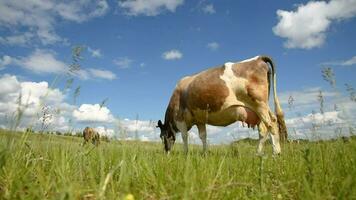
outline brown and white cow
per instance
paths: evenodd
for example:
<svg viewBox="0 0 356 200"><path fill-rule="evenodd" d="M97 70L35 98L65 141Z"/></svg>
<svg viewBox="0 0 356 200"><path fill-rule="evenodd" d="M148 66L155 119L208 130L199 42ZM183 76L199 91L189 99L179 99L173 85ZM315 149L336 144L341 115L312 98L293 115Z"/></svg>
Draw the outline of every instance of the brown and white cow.
<svg viewBox="0 0 356 200"><path fill-rule="evenodd" d="M188 153L188 131L196 124L203 144L204 153L207 149L206 137L206 124L217 126L226 126L238 121L245 123L250 127L258 127L260 139L257 152L262 154L263 145L270 134L274 153L278 155L281 151L279 140L281 134L281 138L286 138L287 134L283 113L278 100L276 88L276 79L275 66L270 57L264 56L256 56L256 57L236 63L228 62L222 66L211 68L191 76L185 77L179 81L172 95L165 114L165 120L164 125L159 119L158 126L161 130L160 136L164 145L166 152L170 151L175 141L176 133L181 131L184 144L184 152ZM274 103L276 117L269 106L270 83L273 85Z"/></svg>
<svg viewBox="0 0 356 200"><path fill-rule="evenodd" d="M83 131L84 142L83 145L84 145L89 142L91 141L94 145L98 146L100 142L100 136L98 132L92 128L88 127L86 127Z"/></svg>

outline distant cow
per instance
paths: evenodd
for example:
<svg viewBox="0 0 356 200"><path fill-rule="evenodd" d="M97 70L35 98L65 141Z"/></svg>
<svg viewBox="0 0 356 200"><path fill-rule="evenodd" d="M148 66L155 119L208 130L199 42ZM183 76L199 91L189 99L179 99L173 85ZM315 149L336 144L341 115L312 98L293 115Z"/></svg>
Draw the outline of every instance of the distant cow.
<svg viewBox="0 0 356 200"><path fill-rule="evenodd" d="M86 143L91 141L92 143L93 144L97 146L100 144L100 137L99 133L92 128L88 127L86 127L83 131L84 142L83 145L87 144Z"/></svg>
<svg viewBox="0 0 356 200"><path fill-rule="evenodd" d="M207 149L206 137L206 124L217 126L226 126L238 121L248 125L248 127L258 127L260 138L257 150L258 153L262 153L263 145L270 134L275 155L281 152L279 141L281 137L286 139L287 133L283 113L278 100L276 88L276 76L274 63L270 57L264 56L256 56L256 57L236 63L228 62L221 66L212 68L201 72L194 75L185 77L179 81L172 95L165 114L165 120L164 125L159 119L158 126L161 131L160 136L164 145L166 152L170 151L175 141L176 133L181 131L184 144L184 151L188 153L188 131L196 124L203 144L204 153ZM269 106L270 85L273 85L274 104L276 117Z"/></svg>

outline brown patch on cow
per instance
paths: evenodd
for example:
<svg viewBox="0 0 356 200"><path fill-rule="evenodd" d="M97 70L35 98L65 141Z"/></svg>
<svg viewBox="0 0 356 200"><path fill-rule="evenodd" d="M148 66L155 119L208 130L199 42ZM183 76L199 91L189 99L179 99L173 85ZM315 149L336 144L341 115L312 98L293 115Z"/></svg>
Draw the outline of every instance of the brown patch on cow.
<svg viewBox="0 0 356 200"><path fill-rule="evenodd" d="M93 144L98 145L100 142L100 136L93 128L87 127L83 130L84 143L82 144L86 144L86 143L91 141Z"/></svg>
<svg viewBox="0 0 356 200"><path fill-rule="evenodd" d="M235 76L244 78L248 81L246 85L246 90L249 97L258 101L262 101L266 102L268 101L269 87L268 74L269 68L268 66L262 59L258 58L258 59L247 62L239 63L234 64L233 68L232 69L234 73Z"/></svg>
<svg viewBox="0 0 356 200"><path fill-rule="evenodd" d="M221 67L212 68L196 75L195 77L189 85L184 94L187 99L186 104L190 110L200 109L201 110L207 110L210 112L214 112L220 110L229 94L229 91L225 83L220 77L224 72L225 67L221 66Z"/></svg>
<svg viewBox="0 0 356 200"><path fill-rule="evenodd" d="M165 117L165 121L164 125L166 129L169 124L170 122L172 126L175 131L179 131L178 130L174 122L174 116L179 108L180 104L180 89L177 87L174 91L170 99L169 104L166 110Z"/></svg>

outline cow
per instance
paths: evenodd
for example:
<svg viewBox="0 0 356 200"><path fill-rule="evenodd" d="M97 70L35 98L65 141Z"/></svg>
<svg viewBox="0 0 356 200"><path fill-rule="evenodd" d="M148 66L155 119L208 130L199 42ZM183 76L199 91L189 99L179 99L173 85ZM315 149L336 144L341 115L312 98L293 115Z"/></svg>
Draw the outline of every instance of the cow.
<svg viewBox="0 0 356 200"><path fill-rule="evenodd" d="M98 132L92 128L88 127L86 127L83 131L84 142L83 145L84 145L89 142L91 141L95 146L98 146L100 143L100 136Z"/></svg>
<svg viewBox="0 0 356 200"><path fill-rule="evenodd" d="M227 126L237 121L241 121L242 123L254 128L258 126L259 136L259 141L257 149L257 154L262 154L263 146L269 135L271 136L272 145L274 154L281 154L280 141L288 136L283 113L277 96L276 85L276 75L275 66L271 58L267 56L257 56L240 62L228 62L221 66L211 68L191 76L184 77L179 81L174 90L165 113L164 124L160 119L157 126L161 130L160 137L164 146L165 151L169 153L173 147L176 137L176 133L181 132L182 138L184 145L184 152L188 153L188 131L196 124L203 147L203 152L207 152L207 139L206 125L221 126ZM273 85L273 91L275 114L271 111L269 105L270 85Z"/></svg>

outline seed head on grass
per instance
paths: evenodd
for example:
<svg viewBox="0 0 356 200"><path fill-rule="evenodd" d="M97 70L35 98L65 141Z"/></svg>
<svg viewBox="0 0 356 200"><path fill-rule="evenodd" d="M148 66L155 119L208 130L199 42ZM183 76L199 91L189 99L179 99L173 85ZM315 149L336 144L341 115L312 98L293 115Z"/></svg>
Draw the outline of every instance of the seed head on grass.
<svg viewBox="0 0 356 200"><path fill-rule="evenodd" d="M345 84L346 88L346 90L349 94L350 100L354 102L356 102L356 92L354 88L350 85L349 84Z"/></svg>
<svg viewBox="0 0 356 200"><path fill-rule="evenodd" d="M110 98L105 98L100 104L100 109L104 106L105 106L107 102L109 99Z"/></svg>
<svg viewBox="0 0 356 200"><path fill-rule="evenodd" d="M49 127L51 119L52 119L53 115L51 114L50 107L48 106L43 106L42 109L42 117L40 118L41 120L41 130L40 132L42 133Z"/></svg>
<svg viewBox="0 0 356 200"><path fill-rule="evenodd" d="M335 76L333 71L331 67L324 67L322 70L322 76L325 81L329 82L330 85L334 88L335 88L336 84Z"/></svg>
<svg viewBox="0 0 356 200"><path fill-rule="evenodd" d="M293 110L292 109L294 105L294 101L295 101L292 95L290 95L288 99L288 104L289 110Z"/></svg>
<svg viewBox="0 0 356 200"><path fill-rule="evenodd" d="M324 114L324 98L323 94L321 90L319 90L319 93L317 97L320 105L320 113L323 114Z"/></svg>
<svg viewBox="0 0 356 200"><path fill-rule="evenodd" d="M73 101L75 105L76 103L76 101L79 95L80 95L80 91L81 87L79 86L77 86L74 92L73 97Z"/></svg>

